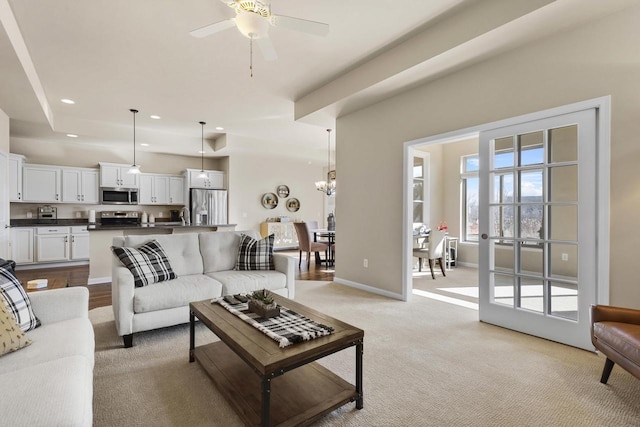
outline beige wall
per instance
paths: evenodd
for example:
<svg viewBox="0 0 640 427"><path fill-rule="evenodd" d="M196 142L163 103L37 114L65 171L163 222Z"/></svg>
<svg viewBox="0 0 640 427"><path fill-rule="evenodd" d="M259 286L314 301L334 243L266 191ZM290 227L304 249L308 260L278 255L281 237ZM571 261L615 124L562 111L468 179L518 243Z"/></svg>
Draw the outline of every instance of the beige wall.
<svg viewBox="0 0 640 427"><path fill-rule="evenodd" d="M341 189L337 197L338 230L340 241L336 277L398 294L402 293L402 156L403 142L607 95L612 95L611 170L611 217L610 240L612 247L610 282L611 304L640 308L640 287L636 283L635 259L638 236L637 213L640 207L640 170L637 166L640 156L637 136L640 132L640 78L637 42L640 38L640 7L634 7L573 30L545 39L468 68L339 119L337 123L337 153L341 171ZM363 268L362 258L369 258L369 269Z"/></svg>
<svg viewBox="0 0 640 427"><path fill-rule="evenodd" d="M309 165L307 161L283 159L277 152L270 157L262 156L253 156L249 154L237 154L229 158L229 181L231 190L229 196L229 221L238 224L237 230L251 229L258 231L261 222L270 217L287 216L293 219L306 220L316 220L323 224L323 194L317 191L314 183L321 178L323 169L321 165ZM300 209L296 212L290 212L286 209L285 200L280 200L278 206L273 209L265 209L261 203L261 198L264 193L271 192L276 193L277 186L282 184L287 185L290 190L289 198L297 198L300 203Z"/></svg>
<svg viewBox="0 0 640 427"><path fill-rule="evenodd" d="M1 108L0 110L0 151L5 153L9 153L10 141L9 134L10 130L9 123L9 118Z"/></svg>

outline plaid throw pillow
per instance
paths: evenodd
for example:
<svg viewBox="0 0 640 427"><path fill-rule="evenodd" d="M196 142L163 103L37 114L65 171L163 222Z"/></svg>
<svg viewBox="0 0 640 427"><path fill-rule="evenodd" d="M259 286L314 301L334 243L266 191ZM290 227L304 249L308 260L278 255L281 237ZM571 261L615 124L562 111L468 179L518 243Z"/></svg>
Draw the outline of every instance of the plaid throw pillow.
<svg viewBox="0 0 640 427"><path fill-rule="evenodd" d="M165 252L155 239L136 248L120 247L110 247L114 254L118 257L122 264L130 270L134 277L134 281L135 287L142 287L154 283L175 279L177 276L173 271Z"/></svg>
<svg viewBox="0 0 640 427"><path fill-rule="evenodd" d="M241 237L235 270L273 270L274 266L272 257L273 253L274 235L270 235L263 239L257 240L242 233Z"/></svg>
<svg viewBox="0 0 640 427"><path fill-rule="evenodd" d="M16 322L22 331L26 332L35 328L41 325L40 320L36 318L32 310L31 304L27 294L15 276L4 267L0 267L0 298L6 307L8 312L12 314Z"/></svg>

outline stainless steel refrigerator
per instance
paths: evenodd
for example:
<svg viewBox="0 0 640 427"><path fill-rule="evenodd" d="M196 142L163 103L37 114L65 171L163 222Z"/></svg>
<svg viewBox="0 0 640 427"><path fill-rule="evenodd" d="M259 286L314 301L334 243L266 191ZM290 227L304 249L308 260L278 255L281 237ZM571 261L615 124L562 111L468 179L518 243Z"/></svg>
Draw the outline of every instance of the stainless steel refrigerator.
<svg viewBox="0 0 640 427"><path fill-rule="evenodd" d="M214 225L227 224L227 190L221 190L199 189L191 188L190 193L191 219L191 225Z"/></svg>

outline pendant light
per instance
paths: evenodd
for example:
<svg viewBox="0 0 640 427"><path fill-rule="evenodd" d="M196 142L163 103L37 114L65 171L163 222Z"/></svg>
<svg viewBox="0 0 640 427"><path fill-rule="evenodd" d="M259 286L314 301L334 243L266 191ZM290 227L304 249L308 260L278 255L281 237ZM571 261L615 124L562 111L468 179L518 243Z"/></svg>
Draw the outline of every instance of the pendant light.
<svg viewBox="0 0 640 427"><path fill-rule="evenodd" d="M206 122L200 120L199 124L200 124L202 129L201 140L201 171L199 175L199 178L207 178L207 174L204 170L204 125L206 125Z"/></svg>
<svg viewBox="0 0 640 427"><path fill-rule="evenodd" d="M131 109L129 110L133 115L133 163L127 172L129 174L138 174L142 171L140 171L140 167L136 164L136 158L135 125L135 116L138 112L139 111L135 109Z"/></svg>
<svg viewBox="0 0 640 427"><path fill-rule="evenodd" d="M315 183L317 190L324 192L328 196L334 196L336 189L335 170L332 174L330 163L330 139L331 129L327 129L328 137L328 156L327 177L327 181L319 181Z"/></svg>

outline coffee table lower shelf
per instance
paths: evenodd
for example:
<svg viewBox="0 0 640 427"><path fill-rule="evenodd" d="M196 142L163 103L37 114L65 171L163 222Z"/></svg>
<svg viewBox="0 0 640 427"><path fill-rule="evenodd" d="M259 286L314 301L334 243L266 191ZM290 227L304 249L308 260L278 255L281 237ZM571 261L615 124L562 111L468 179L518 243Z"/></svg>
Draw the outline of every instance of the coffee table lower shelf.
<svg viewBox="0 0 640 427"><path fill-rule="evenodd" d="M289 426L306 425L339 407L354 400L357 394L354 386L316 362L311 362L272 379L271 384L270 413L270 426ZM221 341L194 348L193 355L228 401L248 426L261 426L261 379L246 363Z"/></svg>

